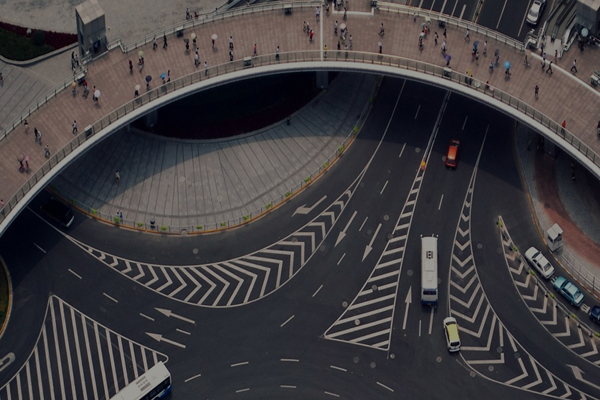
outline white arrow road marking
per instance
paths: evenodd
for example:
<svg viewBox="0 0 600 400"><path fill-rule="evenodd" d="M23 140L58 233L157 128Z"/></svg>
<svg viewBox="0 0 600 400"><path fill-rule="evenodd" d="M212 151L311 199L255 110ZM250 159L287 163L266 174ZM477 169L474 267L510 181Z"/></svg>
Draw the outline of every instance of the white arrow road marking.
<svg viewBox="0 0 600 400"><path fill-rule="evenodd" d="M576 379L589 385L598 390L600 390L600 386L593 383L583 378L584 371L583 371L577 366L567 364L567 366L571 368L574 375Z"/></svg>
<svg viewBox="0 0 600 400"><path fill-rule="evenodd" d="M181 348L186 348L186 346L180 343L164 338L161 334L157 334L151 333L146 332L146 334L155 340L159 342L163 342L168 343Z"/></svg>
<svg viewBox="0 0 600 400"><path fill-rule="evenodd" d="M357 210L356 212L355 210L351 217L344 229L339 233L338 237L334 246L335 247L343 240L346 235L346 232L351 224L353 220L357 214Z"/></svg>
<svg viewBox="0 0 600 400"><path fill-rule="evenodd" d="M9 353L1 359L0 360L0 372L6 368L8 367L8 365L12 363L15 359L15 355L11 352L12 353Z"/></svg>
<svg viewBox="0 0 600 400"><path fill-rule="evenodd" d="M406 297L405 302L406 305L404 318L403 323L403 328L401 329L405 330L406 329L407 319L409 308L410 305L412 301L412 286L410 286Z"/></svg>
<svg viewBox="0 0 600 400"><path fill-rule="evenodd" d="M366 258L371 251L372 250L372 246L376 237L377 237L379 231L382 225L380 222L379 224L369 244L369 245L366 246L365 251L363 255L362 262Z"/></svg>
<svg viewBox="0 0 600 400"><path fill-rule="evenodd" d="M180 320L186 322L196 325L195 321L176 314L171 311L171 310L159 308L155 307L156 310L167 317L172 317Z"/></svg>
<svg viewBox="0 0 600 400"><path fill-rule="evenodd" d="M305 215L309 213L314 209L322 202L328 197L325 195L318 201L310 207L306 207L306 204L301 206L297 208L293 214L293 216L297 214Z"/></svg>

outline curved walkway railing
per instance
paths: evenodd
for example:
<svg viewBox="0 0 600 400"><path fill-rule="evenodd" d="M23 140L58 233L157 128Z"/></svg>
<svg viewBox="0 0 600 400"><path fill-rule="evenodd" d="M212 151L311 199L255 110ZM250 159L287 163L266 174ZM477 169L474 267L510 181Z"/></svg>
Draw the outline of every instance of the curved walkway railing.
<svg viewBox="0 0 600 400"><path fill-rule="evenodd" d="M326 51L310 51L283 53L278 58L275 54L253 57L250 66L243 59L209 68L207 76L204 71L196 72L174 80L148 92L118 108L91 126L87 127L83 133L79 134L64 147L53 155L6 203L4 213L0 215L0 223L32 188L41 179L66 157L97 133L128 114L170 93L213 77L253 67L258 67L286 63L313 62L317 63L321 61L378 65L414 71L448 80L466 86L497 100L521 112L546 127L559 138L566 141L596 166L600 168L600 156L581 141L554 121L528 104L501 90L486 87L485 83L443 67L406 58L365 52ZM231 221L216 227L217 229L231 226ZM253 217L241 216L237 223L242 222ZM320 69L316 63L313 69Z"/></svg>

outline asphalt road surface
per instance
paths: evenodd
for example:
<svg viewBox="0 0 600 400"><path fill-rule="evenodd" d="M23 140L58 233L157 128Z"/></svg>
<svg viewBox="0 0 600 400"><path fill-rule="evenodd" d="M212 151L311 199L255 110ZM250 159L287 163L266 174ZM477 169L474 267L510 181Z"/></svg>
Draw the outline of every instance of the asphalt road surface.
<svg viewBox="0 0 600 400"><path fill-rule="evenodd" d="M542 393L570 398L600 398L598 367L558 342L530 312L514 285L504 257L496 218L502 214L516 243L539 243L515 161L512 137L515 122L484 106L438 88L385 77L361 135L332 169L304 192L279 209L247 227L212 235L174 238L128 232L76 215L76 224L66 232L37 216L41 198L35 200L0 240L1 254L9 267L14 287L14 305L9 326L0 341L0 365L0 398L75 398L107 399L158 361L166 361L174 380L172 399L211 398L362 399L543 398ZM420 305L420 235L439 235L440 304L434 311ZM448 354L442 331L442 320L451 313L459 319L463 349L460 354ZM458 169L449 171L443 163L450 139L461 140ZM592 384L584 383L569 365L578 366Z"/></svg>

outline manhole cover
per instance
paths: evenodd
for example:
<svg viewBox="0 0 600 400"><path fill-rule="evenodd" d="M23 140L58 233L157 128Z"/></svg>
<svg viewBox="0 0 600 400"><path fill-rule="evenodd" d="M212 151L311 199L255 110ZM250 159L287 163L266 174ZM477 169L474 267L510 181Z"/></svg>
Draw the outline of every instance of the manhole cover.
<svg viewBox="0 0 600 400"><path fill-rule="evenodd" d="M476 375L476 373L472 371L471 370L470 375L473 379Z"/></svg>
<svg viewBox="0 0 600 400"><path fill-rule="evenodd" d="M504 347L500 346L497 348L497 352L499 353L503 353L503 348Z"/></svg>
<svg viewBox="0 0 600 400"><path fill-rule="evenodd" d="M519 352L515 352L514 355L515 358L519 359L521 356Z"/></svg>
<svg viewBox="0 0 600 400"><path fill-rule="evenodd" d="M196 248L195 248L192 250L193 254L198 254L199 250Z"/></svg>
<svg viewBox="0 0 600 400"><path fill-rule="evenodd" d="M359 319L355 319L354 323L355 323L356 326L360 325L360 320Z"/></svg>
<svg viewBox="0 0 600 400"><path fill-rule="evenodd" d="M493 372L494 370L494 366L490 365L489 367L488 365L488 371Z"/></svg>
<svg viewBox="0 0 600 400"><path fill-rule="evenodd" d="M415 152L418 153L422 152L421 151L421 150L418 146L416 149L415 147Z"/></svg>
<svg viewBox="0 0 600 400"><path fill-rule="evenodd" d="M376 363L374 362L371 362L369 365L371 366L369 367L373 369L376 368Z"/></svg>
<svg viewBox="0 0 600 400"><path fill-rule="evenodd" d="M372 285L371 289L372 289L373 292L376 292L378 289L377 285Z"/></svg>
<svg viewBox="0 0 600 400"><path fill-rule="evenodd" d="M388 221L389 219L389 215L384 215L383 219L385 220L383 221Z"/></svg>
<svg viewBox="0 0 600 400"><path fill-rule="evenodd" d="M395 354L393 353L391 353L389 357L392 359L395 359Z"/></svg>
<svg viewBox="0 0 600 400"><path fill-rule="evenodd" d="M358 364L360 360L359 357L355 356L354 358L353 356L353 362L357 364L357 362Z"/></svg>
<svg viewBox="0 0 600 400"><path fill-rule="evenodd" d="M345 300L342 304L343 307L346 308L348 307L348 302L346 301Z"/></svg>
<svg viewBox="0 0 600 400"><path fill-rule="evenodd" d="M440 356L439 355L436 359L437 362L440 363L442 362L442 357Z"/></svg>
<svg viewBox="0 0 600 400"><path fill-rule="evenodd" d="M482 249L483 247L484 246L480 243L478 243L477 246L478 249Z"/></svg>
<svg viewBox="0 0 600 400"><path fill-rule="evenodd" d="M414 275L413 274L413 270L409 269L407 271L407 275L410 276Z"/></svg>

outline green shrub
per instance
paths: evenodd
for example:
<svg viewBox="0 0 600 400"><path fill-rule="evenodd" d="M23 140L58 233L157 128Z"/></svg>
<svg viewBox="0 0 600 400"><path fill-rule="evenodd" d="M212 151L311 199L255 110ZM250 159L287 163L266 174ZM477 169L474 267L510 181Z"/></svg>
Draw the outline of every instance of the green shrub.
<svg viewBox="0 0 600 400"><path fill-rule="evenodd" d="M310 176L308 178L307 176L304 180L305 183L308 183L310 180L311 179Z"/></svg>
<svg viewBox="0 0 600 400"><path fill-rule="evenodd" d="M220 225L222 227L226 227L227 223L226 225L226 222L221 222Z"/></svg>
<svg viewBox="0 0 600 400"><path fill-rule="evenodd" d="M273 203L269 203L265 205L265 207L267 210L271 208L272 204Z"/></svg>
<svg viewBox="0 0 600 400"><path fill-rule="evenodd" d="M329 163L327 162L326 161L323 165L324 170L326 167L327 169L327 167Z"/></svg>
<svg viewBox="0 0 600 400"><path fill-rule="evenodd" d="M338 151L339 153L343 152L344 148L344 145L341 145L338 149Z"/></svg>
<svg viewBox="0 0 600 400"><path fill-rule="evenodd" d="M198 225L195 227L199 230L202 230L203 228L203 226L202 225Z"/></svg>
<svg viewBox="0 0 600 400"><path fill-rule="evenodd" d="M289 197L291 195L291 191L287 191L285 194L286 197Z"/></svg>
<svg viewBox="0 0 600 400"><path fill-rule="evenodd" d="M137 226L141 228L144 224L143 222L139 222L138 221Z"/></svg>
<svg viewBox="0 0 600 400"><path fill-rule="evenodd" d="M162 230L160 231L166 232L168 229L168 227L164 225L162 225L160 229Z"/></svg>
<svg viewBox="0 0 600 400"><path fill-rule="evenodd" d="M96 216L98 215L98 211L95 209L91 209L91 214Z"/></svg>
<svg viewBox="0 0 600 400"><path fill-rule="evenodd" d="M117 224L117 226L120 222L120 218L117 216L116 215L113 219L115 224Z"/></svg>
<svg viewBox="0 0 600 400"><path fill-rule="evenodd" d="M245 214L247 215L243 215L245 216L243 217L246 222L249 218L250 218L248 214Z"/></svg>
<svg viewBox="0 0 600 400"><path fill-rule="evenodd" d="M45 36L44 32L40 30L35 30L32 34L31 38L32 42L35 46L41 46L45 44Z"/></svg>

